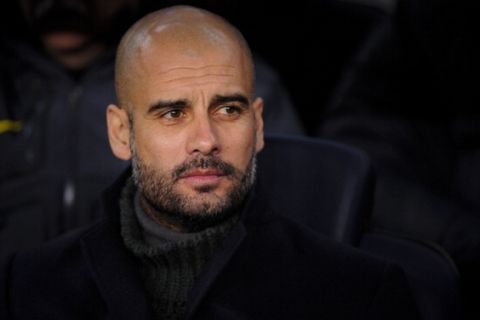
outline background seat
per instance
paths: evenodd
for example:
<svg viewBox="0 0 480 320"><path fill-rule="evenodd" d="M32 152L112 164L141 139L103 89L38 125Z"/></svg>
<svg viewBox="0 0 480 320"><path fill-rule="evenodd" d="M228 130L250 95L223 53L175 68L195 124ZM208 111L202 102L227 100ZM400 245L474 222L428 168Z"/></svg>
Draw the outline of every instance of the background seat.
<svg viewBox="0 0 480 320"><path fill-rule="evenodd" d="M266 137L265 148L258 155L258 191L270 201L271 208L280 212L292 212L292 218L338 241L354 245L358 243L369 213L373 189L373 180L369 159L362 153L353 148L325 140L274 135Z"/></svg>
<svg viewBox="0 0 480 320"><path fill-rule="evenodd" d="M463 319L463 309L460 297L460 277L453 262L445 251L434 243L408 238L404 236L377 232L368 232L363 235L360 246L362 250L368 252L402 266L406 275L423 319L428 320L438 320Z"/></svg>

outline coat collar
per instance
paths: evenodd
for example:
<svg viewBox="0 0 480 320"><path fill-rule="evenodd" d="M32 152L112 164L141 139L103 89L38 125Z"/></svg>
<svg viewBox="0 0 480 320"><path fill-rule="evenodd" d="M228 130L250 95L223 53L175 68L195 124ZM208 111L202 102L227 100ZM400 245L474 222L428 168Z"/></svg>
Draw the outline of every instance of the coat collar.
<svg viewBox="0 0 480 320"><path fill-rule="evenodd" d="M241 219L226 238L221 246L210 260L205 266L202 273L198 277L189 295L187 307L187 319L195 318L195 314L200 304L207 294L209 289L220 274L227 266L229 262L248 235L249 230L253 225L265 222L267 216L266 204L256 191L256 185L254 185L246 200L244 207L241 214Z"/></svg>
<svg viewBox="0 0 480 320"><path fill-rule="evenodd" d="M151 307L148 302L142 279L134 257L126 248L123 243L120 233L120 225L118 220L107 219L86 235L81 241L82 251L93 278L97 285L100 292L106 303L109 316L114 319L153 319L152 314Z"/></svg>
<svg viewBox="0 0 480 320"><path fill-rule="evenodd" d="M120 231L119 202L121 191L126 180L131 174L130 168L124 172L110 188L105 191L102 198L103 202L103 208L108 218L99 224L81 239L82 250L93 277L106 303L109 315L115 319L153 319L151 308L148 302L142 279L134 257L124 246Z"/></svg>

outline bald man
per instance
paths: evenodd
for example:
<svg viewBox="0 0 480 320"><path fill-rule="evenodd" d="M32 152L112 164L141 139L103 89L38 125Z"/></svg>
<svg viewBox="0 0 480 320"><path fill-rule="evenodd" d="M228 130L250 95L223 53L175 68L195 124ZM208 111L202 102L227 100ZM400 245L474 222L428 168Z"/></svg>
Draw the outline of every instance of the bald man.
<svg viewBox="0 0 480 320"><path fill-rule="evenodd" d="M108 218L88 229L75 232L34 250L19 252L4 264L0 290L3 319L361 319L416 319L416 309L400 271L392 266L331 242L269 210L264 199L255 196L255 156L264 146L262 113L263 99L252 97L254 72L249 48L240 33L221 18L205 11L189 7L173 7L150 14L135 24L122 39L117 55L116 84L119 104L107 106L108 134L113 152L118 158L131 161L132 166L104 196L104 209Z"/></svg>

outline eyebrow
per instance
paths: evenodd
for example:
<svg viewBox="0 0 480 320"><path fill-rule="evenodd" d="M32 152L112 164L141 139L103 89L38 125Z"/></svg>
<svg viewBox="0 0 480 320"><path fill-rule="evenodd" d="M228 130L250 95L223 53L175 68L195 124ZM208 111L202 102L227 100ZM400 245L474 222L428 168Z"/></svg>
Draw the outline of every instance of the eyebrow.
<svg viewBox="0 0 480 320"><path fill-rule="evenodd" d="M223 104L231 102L236 102L240 103L245 106L249 106L249 100L245 95L241 94L235 94L231 95L215 95L212 100L210 104L211 108L213 106L217 106Z"/></svg>
<svg viewBox="0 0 480 320"><path fill-rule="evenodd" d="M159 100L150 105L147 112L149 114L151 114L163 109L181 109L186 108L189 104L187 100L181 99L179 100L166 101L164 100Z"/></svg>
<svg viewBox="0 0 480 320"><path fill-rule="evenodd" d="M183 109L192 104L188 100L182 99L177 100L159 100L150 105L147 112L149 115L163 109ZM235 102L239 103L245 106L249 106L249 99L245 95L241 94L234 94L230 95L215 95L209 105L209 107L213 107L221 105L226 103Z"/></svg>

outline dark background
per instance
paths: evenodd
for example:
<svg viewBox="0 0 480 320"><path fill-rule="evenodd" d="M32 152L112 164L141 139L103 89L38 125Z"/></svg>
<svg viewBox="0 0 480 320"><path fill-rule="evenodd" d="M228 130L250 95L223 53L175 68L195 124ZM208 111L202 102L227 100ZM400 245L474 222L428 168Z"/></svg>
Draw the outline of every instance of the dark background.
<svg viewBox="0 0 480 320"><path fill-rule="evenodd" d="M349 0L316 0L282 1L277 3L269 1L237 0L192 0L188 1L168 0L142 0L142 13L175 4L188 4L207 9L223 16L240 29L254 51L264 58L268 63L276 69L288 90L308 135L314 135L322 117L322 112L350 58L356 51L369 32L392 6L392 1L380 0ZM4 1L0 6L1 30L5 33L24 33L23 22L14 1Z"/></svg>

